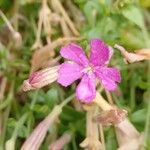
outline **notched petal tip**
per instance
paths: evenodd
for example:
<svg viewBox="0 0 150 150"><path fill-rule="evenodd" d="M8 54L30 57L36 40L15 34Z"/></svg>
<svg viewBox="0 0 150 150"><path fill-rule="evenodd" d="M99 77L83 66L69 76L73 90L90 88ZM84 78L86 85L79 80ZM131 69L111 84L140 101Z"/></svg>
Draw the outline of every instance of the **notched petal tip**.
<svg viewBox="0 0 150 150"><path fill-rule="evenodd" d="M110 91L112 91L116 90L117 87L117 83L121 82L121 78L120 71L116 68L102 67L100 67L96 69L96 75L100 81L101 81L103 86L104 86L104 88Z"/></svg>
<svg viewBox="0 0 150 150"><path fill-rule="evenodd" d="M79 64L79 65L83 65L84 66L88 65L89 62L85 54L83 49L78 45L74 43L70 43L72 44L68 44L67 46L61 48L60 52L61 56L69 60L71 60Z"/></svg>
<svg viewBox="0 0 150 150"><path fill-rule="evenodd" d="M90 42L90 46L91 52L90 57L90 61L94 66L98 66L105 65L107 62L108 64L110 50L109 48L105 43L105 42L100 39L92 39Z"/></svg>

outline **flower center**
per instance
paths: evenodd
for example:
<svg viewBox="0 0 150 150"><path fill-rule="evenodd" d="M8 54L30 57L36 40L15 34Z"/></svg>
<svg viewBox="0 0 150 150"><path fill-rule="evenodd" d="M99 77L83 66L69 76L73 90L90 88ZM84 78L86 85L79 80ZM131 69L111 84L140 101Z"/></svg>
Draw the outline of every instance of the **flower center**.
<svg viewBox="0 0 150 150"><path fill-rule="evenodd" d="M94 71L94 69L93 65L90 65L86 67L81 71L84 73L90 73Z"/></svg>

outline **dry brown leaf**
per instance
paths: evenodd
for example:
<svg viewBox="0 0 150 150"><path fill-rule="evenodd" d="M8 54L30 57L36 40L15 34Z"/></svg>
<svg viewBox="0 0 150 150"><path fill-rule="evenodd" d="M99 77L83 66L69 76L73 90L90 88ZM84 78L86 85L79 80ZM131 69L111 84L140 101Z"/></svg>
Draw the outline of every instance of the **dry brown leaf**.
<svg viewBox="0 0 150 150"><path fill-rule="evenodd" d="M44 64L48 61L52 59L51 58L55 56L55 53L53 49L45 49L47 48L41 50L41 49L35 51L32 57L31 62L31 69L30 73L31 73L41 68L43 65Z"/></svg>
<svg viewBox="0 0 150 150"><path fill-rule="evenodd" d="M102 113L93 118L93 121L99 123L103 124L101 125L117 124L121 122L126 118L127 112L124 110L117 108L116 109L112 109L107 111L103 111Z"/></svg>
<svg viewBox="0 0 150 150"><path fill-rule="evenodd" d="M61 56L59 56L53 59L50 59L45 62L44 61L41 65L41 69L48 68L49 67L53 67L59 65L59 61L61 58Z"/></svg>

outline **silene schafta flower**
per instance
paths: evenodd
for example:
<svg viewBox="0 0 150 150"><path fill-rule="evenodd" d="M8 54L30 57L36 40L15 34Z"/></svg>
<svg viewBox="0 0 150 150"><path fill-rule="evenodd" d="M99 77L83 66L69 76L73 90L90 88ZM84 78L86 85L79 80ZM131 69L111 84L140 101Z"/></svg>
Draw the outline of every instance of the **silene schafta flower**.
<svg viewBox="0 0 150 150"><path fill-rule="evenodd" d="M76 44L72 43L66 46L61 49L60 53L63 58L68 59L68 61L64 62L60 67L58 73L58 83L59 83L63 86L67 87L68 86L78 79L82 78L81 79L81 81L77 87L76 91L76 95L79 100L86 103L90 103L96 96L96 79L99 79L101 83L105 89L111 91L115 90L117 86L117 82L121 82L121 78L119 70L116 68L107 67L107 65L111 57L112 53L112 51L102 40L98 39L92 39L90 43L90 51L91 51L89 59L86 56L82 48Z"/></svg>

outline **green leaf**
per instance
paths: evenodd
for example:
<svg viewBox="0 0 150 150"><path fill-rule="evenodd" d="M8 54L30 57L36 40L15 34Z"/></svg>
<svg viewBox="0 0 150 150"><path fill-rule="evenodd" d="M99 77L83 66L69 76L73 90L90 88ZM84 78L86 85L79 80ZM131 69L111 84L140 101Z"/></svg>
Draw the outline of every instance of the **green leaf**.
<svg viewBox="0 0 150 150"><path fill-rule="evenodd" d="M149 86L150 88L150 83L149 83L145 81L141 81L143 80L140 81L138 86L142 89L146 89L144 90L148 89Z"/></svg>
<svg viewBox="0 0 150 150"><path fill-rule="evenodd" d="M76 111L76 110L69 106L65 106L63 109L63 112L61 114L61 118L64 122L69 121L70 122L77 121L83 118L84 116L85 115L81 112Z"/></svg>
<svg viewBox="0 0 150 150"><path fill-rule="evenodd" d="M59 100L59 96L58 89L56 88L50 88L52 89L48 90L45 96L45 100L46 102L49 106L51 109Z"/></svg>
<svg viewBox="0 0 150 150"><path fill-rule="evenodd" d="M92 1L88 1L85 5L84 8L84 12L88 21L88 22L90 26L94 26L96 22L97 13L100 14L104 15L103 14L105 13L102 13L104 8L103 8L101 4L101 7L99 1L95 0Z"/></svg>
<svg viewBox="0 0 150 150"><path fill-rule="evenodd" d="M139 8L133 5L131 5L127 7L122 10L122 13L124 17L125 17L132 22L141 28L143 28L144 24L144 22L143 18L142 13Z"/></svg>
<svg viewBox="0 0 150 150"><path fill-rule="evenodd" d="M146 109L142 109L138 110L132 114L131 115L130 119L131 119L132 122L137 123L144 123L146 119L146 114L145 116L146 112Z"/></svg>
<svg viewBox="0 0 150 150"><path fill-rule="evenodd" d="M27 137L28 131L27 133L27 128L24 126L23 126L19 129L18 136L22 138L23 138Z"/></svg>
<svg viewBox="0 0 150 150"><path fill-rule="evenodd" d="M116 138L115 133L113 128L112 127L108 130L106 138L106 149L109 150L116 150L117 148Z"/></svg>
<svg viewBox="0 0 150 150"><path fill-rule="evenodd" d="M49 109L50 108L46 105L43 105L35 104L33 108L33 112L37 113L38 117L44 115L46 115L48 113Z"/></svg>

